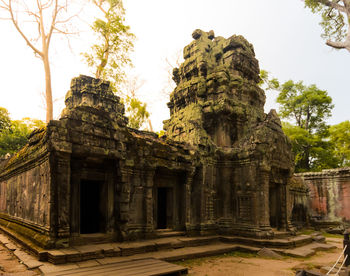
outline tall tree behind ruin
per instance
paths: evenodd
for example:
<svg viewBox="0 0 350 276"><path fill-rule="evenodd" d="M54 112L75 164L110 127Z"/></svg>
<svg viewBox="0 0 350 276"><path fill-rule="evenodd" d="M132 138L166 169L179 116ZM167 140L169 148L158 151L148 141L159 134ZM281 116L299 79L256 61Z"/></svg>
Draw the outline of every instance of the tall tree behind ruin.
<svg viewBox="0 0 350 276"><path fill-rule="evenodd" d="M92 0L92 3L98 8L101 13L101 17L96 19L92 25L92 29L97 36L97 43L93 45L90 53L85 53L84 56L88 65L95 70L95 77L101 79L110 81L114 92L122 96L126 108L126 112L129 117L129 122L128 126L134 128L139 128L147 121L149 114L146 109L146 104L140 101L135 94L139 87L138 79L126 78L124 70L127 65L131 65L131 61L129 57L129 53L133 48L133 44L134 34L131 33L129 26L124 23L124 19L125 11L121 0ZM122 91L122 83L125 92ZM151 130L151 123L149 122Z"/></svg>
<svg viewBox="0 0 350 276"><path fill-rule="evenodd" d="M0 0L0 7L7 12L8 18L13 24L15 28L26 43L34 52L35 56L39 57L43 63L45 75L45 88L46 110L46 123L53 119L53 108L52 93L51 74L49 52L53 34L56 33L67 35L68 33L66 28L68 23L72 16L67 14L68 2L63 0L48 0L44 1L38 0L33 1L17 0Z"/></svg>
<svg viewBox="0 0 350 276"><path fill-rule="evenodd" d="M148 123L148 127L146 128L150 131L154 131L153 130L152 124L149 118L150 114L147 110L147 104L139 100L136 94L143 85L146 82L137 76L128 76L126 80L123 83L122 88L119 94L121 95L123 102L125 106L126 115L129 119L128 126L132 128L139 129L144 126Z"/></svg>
<svg viewBox="0 0 350 276"><path fill-rule="evenodd" d="M125 74L123 69L126 65L130 65L131 61L128 54L132 50L133 46L132 40L134 39L134 35L130 31L130 27L124 23L125 19L124 18L125 11L121 0L91 0L101 13L101 17L96 19L92 25L92 29L97 36L97 43L92 46L91 53L85 53L84 56L87 64L95 70L95 77L100 79L112 81L113 86L116 91L121 88L119 86L125 78Z"/></svg>
<svg viewBox="0 0 350 276"><path fill-rule="evenodd" d="M288 120L290 122L282 122L283 130L290 139L292 144L292 149L295 156L295 168L297 172L301 172L313 170L319 170L329 168L334 168L339 166L339 158L337 158L337 154L334 150L334 143L329 140L329 127L326 123L326 119L331 116L331 111L334 106L332 103L332 99L325 90L321 90L314 85L305 86L302 81L296 82L290 80L280 84L277 78L271 78L266 70L260 70L260 86L268 90L274 90L279 92L276 102L279 104L279 113L280 117Z"/></svg>
<svg viewBox="0 0 350 276"><path fill-rule="evenodd" d="M296 169L302 171L307 171L311 169L319 169L323 166L333 166L325 163L323 156L330 156L323 151L328 148L325 143L324 139L328 134L328 127L325 120L331 116L331 111L334 106L332 103L332 99L325 90L321 90L314 85L305 86L302 81L296 82L290 80L280 85L276 81L272 86L279 91L277 101L280 105L279 115L283 118L290 119L295 122L296 127L291 127L291 125L285 124L283 129L295 144L294 148L296 155Z"/></svg>
<svg viewBox="0 0 350 276"><path fill-rule="evenodd" d="M330 140L334 145L335 150L334 152L337 157L338 157L339 161L339 167L350 166L350 120L345 121L335 125L330 126Z"/></svg>
<svg viewBox="0 0 350 276"><path fill-rule="evenodd" d="M349 22L350 18L350 0L305 0L305 6L311 9L311 12L321 14L322 20L320 24L323 29L323 33L321 36L326 39L327 39L326 43L327 45L336 49L347 49L350 53L350 26Z"/></svg>

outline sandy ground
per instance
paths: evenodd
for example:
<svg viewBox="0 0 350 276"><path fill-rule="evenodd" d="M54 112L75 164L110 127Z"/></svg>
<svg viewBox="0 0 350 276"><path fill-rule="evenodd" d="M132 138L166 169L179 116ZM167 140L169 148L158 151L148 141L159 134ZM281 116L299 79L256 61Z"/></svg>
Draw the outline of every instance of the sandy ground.
<svg viewBox="0 0 350 276"><path fill-rule="evenodd" d="M338 238L327 238L328 243L336 245L337 249L332 250L325 252L319 252L314 256L307 258L297 258L285 257L281 260L278 260L262 258L247 254L237 254L237 256L226 255L226 256L206 258L195 260L189 260L179 264L183 265L189 268L189 275L214 276L222 275L243 276L250 276L254 275L263 276L284 276L295 275L295 271L300 268L311 269L317 270L323 266L327 266L332 265L337 259L342 250L342 239Z"/></svg>
<svg viewBox="0 0 350 276"><path fill-rule="evenodd" d="M38 273L34 271L27 270L25 266L19 262L19 260L7 249L1 244L0 245L0 275L6 275L11 276L9 275L18 276L29 276L38 275Z"/></svg>

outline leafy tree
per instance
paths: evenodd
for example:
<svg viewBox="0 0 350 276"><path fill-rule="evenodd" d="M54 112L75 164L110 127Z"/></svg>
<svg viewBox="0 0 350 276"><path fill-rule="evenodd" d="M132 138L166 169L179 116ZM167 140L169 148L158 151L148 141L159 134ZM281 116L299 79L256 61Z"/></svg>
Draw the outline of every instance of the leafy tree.
<svg viewBox="0 0 350 276"><path fill-rule="evenodd" d="M292 146L292 150L295 156L295 166L297 172L302 172L312 170L321 170L327 168L333 168L338 166L338 159L334 156L333 151L333 144L328 141L327 136L327 132L328 131L314 134L311 134L306 130L298 126L296 126L286 122L282 123L283 130L288 137L291 141Z"/></svg>
<svg viewBox="0 0 350 276"><path fill-rule="evenodd" d="M266 86L265 89L268 90L278 90L280 84L277 78L273 78L271 80L269 77L269 72L265 70L261 69L260 72L260 81L258 85L261 87L264 85Z"/></svg>
<svg viewBox="0 0 350 276"><path fill-rule="evenodd" d="M280 104L279 114L282 118L289 119L295 123L295 127L289 124L284 124L284 131L291 139L295 155L296 171L319 170L323 168L328 168L336 166L336 161L332 156L332 146L328 139L328 127L324 121L331 115L331 111L333 107L331 98L326 91L318 89L315 85L306 86L301 82L294 82L290 80L280 85L276 80L273 85L279 92L276 102Z"/></svg>
<svg viewBox="0 0 350 276"><path fill-rule="evenodd" d="M330 140L334 145L334 152L335 156L339 159L339 166L341 167L350 165L350 123L348 120L335 125L331 126L329 131L330 133Z"/></svg>
<svg viewBox="0 0 350 276"><path fill-rule="evenodd" d="M28 139L28 135L36 128L45 126L45 123L40 120L28 118L24 118L21 120L17 120L11 121L11 126L7 129L3 130L0 134L0 156L4 155L8 153L13 154L21 148L27 143Z"/></svg>
<svg viewBox="0 0 350 276"><path fill-rule="evenodd" d="M123 70L126 65L132 65L128 55L133 48L133 42L134 36L130 31L130 27L124 24L124 16L125 12L121 0L92 0L92 2L101 12L102 18L96 19L91 28L97 36L98 40L92 47L91 53L85 53L84 56L87 64L95 70L95 77L101 79L110 81L115 92L121 94L126 108L126 112L129 118L129 122L128 126L138 129L143 125L149 116L149 114L146 110L146 104L141 102L135 95L136 90L140 87L136 79L126 79L125 74ZM124 83L128 90L126 94L122 93L121 85Z"/></svg>
<svg viewBox="0 0 350 276"><path fill-rule="evenodd" d="M53 104L52 97L51 74L49 55L49 50L52 37L54 33L60 33L66 35L69 33L65 30L66 23L73 17L67 14L68 1L62 0L29 1L21 0L0 0L0 8L6 11L9 17L8 19L12 22L15 28L26 43L33 51L35 55L41 59L43 63L45 75L46 121L47 122L53 119Z"/></svg>
<svg viewBox="0 0 350 276"><path fill-rule="evenodd" d="M306 130L311 134L326 127L324 120L331 116L331 111L334 106L332 103L332 98L328 96L327 91L318 89L315 85L305 86L302 81L294 83L291 79L278 87L280 93L276 102L280 104L280 116L283 118L292 119L296 121L296 125Z"/></svg>
<svg viewBox="0 0 350 276"><path fill-rule="evenodd" d="M92 29L97 36L98 42L92 46L92 53L85 53L84 56L87 64L95 70L95 77L112 81L116 89L124 79L125 75L122 69L126 65L131 64L128 54L133 47L132 39L133 40L134 36L130 31L130 27L124 24L124 16L125 12L121 0L92 0L93 4L98 8L102 15L102 18L96 19L92 26Z"/></svg>
<svg viewBox="0 0 350 276"><path fill-rule="evenodd" d="M126 96L125 101L126 109L126 113L129 117L129 121L128 126L132 128L139 129L147 120L149 116L149 114L146 109L146 103L143 103L135 97Z"/></svg>
<svg viewBox="0 0 350 276"><path fill-rule="evenodd" d="M123 84L122 88L120 93L126 109L126 115L129 119L128 126L132 128L139 129L143 126L148 122L150 131L153 131L151 122L149 119L150 114L147 111L147 104L140 101L136 95L139 89L143 86L144 82L143 80L140 80L138 76L129 76Z"/></svg>
<svg viewBox="0 0 350 276"><path fill-rule="evenodd" d="M11 122L8 111L6 108L0 107L0 133L5 130L10 128L11 124Z"/></svg>
<svg viewBox="0 0 350 276"><path fill-rule="evenodd" d="M327 39L326 43L327 45L336 49L347 49L350 53L350 28L349 24L350 18L350 0L305 0L305 6L311 9L312 13L317 13L321 15L322 20L320 24L323 29L323 33L321 36L326 39Z"/></svg>

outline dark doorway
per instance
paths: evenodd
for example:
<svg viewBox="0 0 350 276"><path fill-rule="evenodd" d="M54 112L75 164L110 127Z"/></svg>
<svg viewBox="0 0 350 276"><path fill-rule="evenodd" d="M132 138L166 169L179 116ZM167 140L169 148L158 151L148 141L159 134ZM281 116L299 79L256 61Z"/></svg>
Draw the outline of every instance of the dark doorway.
<svg viewBox="0 0 350 276"><path fill-rule="evenodd" d="M292 211L292 215L291 220L293 225L300 229L308 225L307 209L304 205L300 204L296 204L293 208Z"/></svg>
<svg viewBox="0 0 350 276"><path fill-rule="evenodd" d="M97 181L85 180L81 180L80 187L80 233L83 234L97 233L100 232L100 226L101 214L100 205L101 183Z"/></svg>
<svg viewBox="0 0 350 276"><path fill-rule="evenodd" d="M271 185L269 191L269 201L270 221L270 225L272 228L276 228L278 229L280 227L281 217L280 200L278 191L278 185Z"/></svg>
<svg viewBox="0 0 350 276"><path fill-rule="evenodd" d="M159 229L163 229L167 228L167 204L167 188L158 188L157 205L157 228Z"/></svg>

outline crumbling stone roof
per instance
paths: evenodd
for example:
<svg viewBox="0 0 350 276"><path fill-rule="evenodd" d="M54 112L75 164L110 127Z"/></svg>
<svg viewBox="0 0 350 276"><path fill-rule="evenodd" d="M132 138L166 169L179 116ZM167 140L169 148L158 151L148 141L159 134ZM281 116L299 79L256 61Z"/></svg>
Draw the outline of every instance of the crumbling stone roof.
<svg viewBox="0 0 350 276"><path fill-rule="evenodd" d="M170 97L169 105L171 118L163 123L167 136L174 140L188 143L197 147L202 156L219 156L235 160L258 160L265 159L276 166L289 170L293 165L290 148L290 143L287 137L283 133L280 120L275 110L271 110L268 115L264 113L265 93L259 86L259 65L255 55L253 46L242 36L234 35L228 38L216 37L213 31L207 32L197 29L191 34L194 40L184 48L184 61L179 68L175 68L173 72L173 78L177 85Z"/></svg>

